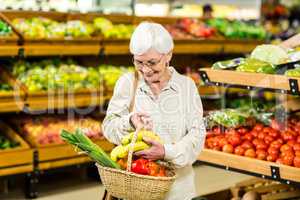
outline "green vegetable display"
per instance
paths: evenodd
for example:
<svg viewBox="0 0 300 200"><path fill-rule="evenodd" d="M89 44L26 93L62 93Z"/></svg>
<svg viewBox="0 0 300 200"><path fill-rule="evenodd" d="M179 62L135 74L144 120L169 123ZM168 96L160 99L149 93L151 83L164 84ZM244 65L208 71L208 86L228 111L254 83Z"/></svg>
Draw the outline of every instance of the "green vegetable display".
<svg viewBox="0 0 300 200"><path fill-rule="evenodd" d="M228 128L230 127L234 127L234 128L239 126L246 125L247 121L247 118L250 116L246 113L242 113L237 110L231 109L224 109L222 110L216 111L210 112L210 113L207 119L208 119L209 125L211 127L215 125L215 123L216 123L223 126Z"/></svg>
<svg viewBox="0 0 300 200"><path fill-rule="evenodd" d="M4 36L8 35L12 33L12 31L11 27L1 20L0 21L0 36Z"/></svg>
<svg viewBox="0 0 300 200"><path fill-rule="evenodd" d="M300 68L295 68L297 69L291 69L286 71L285 74L286 76L293 77L300 77Z"/></svg>
<svg viewBox="0 0 300 200"><path fill-rule="evenodd" d="M278 46L277 45L263 44L265 45L260 45L255 48L252 52L251 54L251 58L259 60L270 63L276 65L284 63L287 63L289 60L289 56L287 52Z"/></svg>
<svg viewBox="0 0 300 200"><path fill-rule="evenodd" d="M65 130L62 130L61 135L62 139L74 146L78 148L85 153L95 161L101 165L105 167L108 167L117 169L121 169L119 164L113 161L108 154L106 154L104 150L100 147L92 142L80 129L76 129L75 133L71 133Z"/></svg>
<svg viewBox="0 0 300 200"><path fill-rule="evenodd" d="M10 91L13 89L9 84L4 83L0 83L0 90L1 92Z"/></svg>
<svg viewBox="0 0 300 200"><path fill-rule="evenodd" d="M135 27L134 25L130 25L122 24L114 25L110 20L100 17L94 19L94 24L95 30L99 31L103 34L105 38L123 38L127 39L131 37L131 35L133 32Z"/></svg>
<svg viewBox="0 0 300 200"><path fill-rule="evenodd" d="M227 69L231 68L236 67L244 63L245 62L245 58L234 58L236 59L232 59L223 61L219 61L213 64L212 69Z"/></svg>
<svg viewBox="0 0 300 200"><path fill-rule="evenodd" d="M1 150L5 149L14 148L20 145L18 144L20 143L18 143L14 141L12 141L3 135L0 135L0 149L3 149Z"/></svg>
<svg viewBox="0 0 300 200"><path fill-rule="evenodd" d="M239 65L236 70L239 71L244 72L261 73L274 74L275 72L276 67L273 65L269 63L259 60L251 58L247 58L243 64Z"/></svg>
<svg viewBox="0 0 300 200"><path fill-rule="evenodd" d="M267 36L265 29L261 26L254 25L239 21L229 21L225 19L218 18L216 19L212 19L207 21L208 25L209 25L216 28L219 32L225 36L225 37L235 39L265 39Z"/></svg>
<svg viewBox="0 0 300 200"><path fill-rule="evenodd" d="M106 85L111 88L113 87L115 83L121 75L129 71L133 71L133 67L126 68L108 65L101 65L98 67L84 67L77 64L72 60L63 61L55 59L51 60L45 60L38 62L29 62L21 61L15 63L12 69L12 74L22 83L27 86L29 91L36 91L59 90L59 89L66 90L91 89L99 88L105 82Z"/></svg>
<svg viewBox="0 0 300 200"><path fill-rule="evenodd" d="M55 38L72 37L76 38L81 37L91 37L95 30L92 24L87 23L79 20L73 20L65 22L60 22L50 19L42 17L35 17L33 18L24 19L22 18L17 18L12 21L12 24L20 31L25 35L25 37L42 39L47 38Z"/></svg>

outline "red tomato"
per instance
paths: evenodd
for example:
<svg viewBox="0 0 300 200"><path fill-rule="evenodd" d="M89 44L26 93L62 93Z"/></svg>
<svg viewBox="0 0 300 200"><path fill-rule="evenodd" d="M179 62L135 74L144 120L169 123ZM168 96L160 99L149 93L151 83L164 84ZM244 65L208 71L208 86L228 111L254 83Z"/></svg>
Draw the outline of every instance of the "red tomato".
<svg viewBox="0 0 300 200"><path fill-rule="evenodd" d="M298 151L300 151L300 143L296 143L295 145L294 143L293 149L295 152Z"/></svg>
<svg viewBox="0 0 300 200"><path fill-rule="evenodd" d="M265 160L267 157L268 156L266 151L264 150L259 149L259 150L256 151L256 158L260 160Z"/></svg>
<svg viewBox="0 0 300 200"><path fill-rule="evenodd" d="M279 141L275 140L277 141L273 141L270 145L270 147L277 149L281 149L280 148L282 145Z"/></svg>
<svg viewBox="0 0 300 200"><path fill-rule="evenodd" d="M280 154L281 157L288 156L295 156L295 152L292 150L288 151L285 151Z"/></svg>
<svg viewBox="0 0 300 200"><path fill-rule="evenodd" d="M300 168L300 156L296 156L293 161L294 166Z"/></svg>
<svg viewBox="0 0 300 200"><path fill-rule="evenodd" d="M285 144L281 146L280 151L280 152L291 151L293 150L293 148L287 144Z"/></svg>
<svg viewBox="0 0 300 200"><path fill-rule="evenodd" d="M261 124L256 124L253 129L253 130L258 131L260 131L265 127Z"/></svg>
<svg viewBox="0 0 300 200"><path fill-rule="evenodd" d="M268 155L266 159L268 160L266 161L275 162L277 158L277 156L273 155L272 155Z"/></svg>
<svg viewBox="0 0 300 200"><path fill-rule="evenodd" d="M268 145L262 140L260 140L257 142L256 149L267 149L268 147Z"/></svg>
<svg viewBox="0 0 300 200"><path fill-rule="evenodd" d="M273 136L271 137L275 138L279 137L279 135L278 131L277 131L273 129L271 129L269 133L269 136Z"/></svg>
<svg viewBox="0 0 300 200"><path fill-rule="evenodd" d="M215 141L214 139L212 146L213 144L213 149L215 147L219 147L219 142L217 138L215 138Z"/></svg>
<svg viewBox="0 0 300 200"><path fill-rule="evenodd" d="M290 140L287 142L287 146L288 145L292 147L296 144L296 141L294 140Z"/></svg>
<svg viewBox="0 0 300 200"><path fill-rule="evenodd" d="M288 154L290 155L286 155L282 157L283 164L291 166L292 164L293 166L294 157L296 157L292 154Z"/></svg>
<svg viewBox="0 0 300 200"><path fill-rule="evenodd" d="M210 138L215 136L215 135L213 131L207 131L206 134L206 139Z"/></svg>
<svg viewBox="0 0 300 200"><path fill-rule="evenodd" d="M265 132L260 132L258 135L258 139L263 140L264 140L264 139L267 135L267 133Z"/></svg>
<svg viewBox="0 0 300 200"><path fill-rule="evenodd" d="M240 144L241 143L241 139L239 135L235 134L234 134L230 136L229 135L228 142L234 146L236 146Z"/></svg>
<svg viewBox="0 0 300 200"><path fill-rule="evenodd" d="M238 133L240 133L242 135L246 134L248 131L246 128L242 127L238 129Z"/></svg>
<svg viewBox="0 0 300 200"><path fill-rule="evenodd" d="M299 143L300 143L300 134L297 138L296 142Z"/></svg>
<svg viewBox="0 0 300 200"><path fill-rule="evenodd" d="M234 153L237 155L243 156L245 152L245 150L242 146L238 146L234 149Z"/></svg>
<svg viewBox="0 0 300 200"><path fill-rule="evenodd" d="M234 148L233 147L231 144L227 144L223 146L222 151L228 153L233 153Z"/></svg>
<svg viewBox="0 0 300 200"><path fill-rule="evenodd" d="M226 138L221 138L219 141L219 145L221 148L225 145L229 143L228 142Z"/></svg>
<svg viewBox="0 0 300 200"><path fill-rule="evenodd" d="M247 133L242 137L246 140L252 141L253 139L253 135L251 133Z"/></svg>
<svg viewBox="0 0 300 200"><path fill-rule="evenodd" d="M255 150L253 149L248 149L246 150L244 155L247 157L255 158L256 156Z"/></svg>
<svg viewBox="0 0 300 200"><path fill-rule="evenodd" d="M268 135L264 138L265 143L268 145L270 145L274 140L274 138L272 136Z"/></svg>
<svg viewBox="0 0 300 200"><path fill-rule="evenodd" d="M295 156L296 156L300 157L300 151L295 151Z"/></svg>
<svg viewBox="0 0 300 200"><path fill-rule="evenodd" d="M268 150L268 154L274 156L274 157L278 157L279 153L279 150L273 147L269 147Z"/></svg>
<svg viewBox="0 0 300 200"><path fill-rule="evenodd" d="M282 133L282 137L284 141L294 140L295 138L293 134L293 133L286 131Z"/></svg>
<svg viewBox="0 0 300 200"><path fill-rule="evenodd" d="M262 132L267 133L267 134L271 132L272 130L272 128L270 127L264 127Z"/></svg>
<svg viewBox="0 0 300 200"><path fill-rule="evenodd" d="M256 147L260 140L256 138L256 140L255 138L252 142L254 145Z"/></svg>
<svg viewBox="0 0 300 200"><path fill-rule="evenodd" d="M253 148L253 144L249 141L247 140L243 142L241 146L242 147L247 150L248 149Z"/></svg>
<svg viewBox="0 0 300 200"><path fill-rule="evenodd" d="M285 143L283 142L285 141L281 138L277 139L277 141L281 144Z"/></svg>
<svg viewBox="0 0 300 200"><path fill-rule="evenodd" d="M255 130L252 130L250 133L252 134L255 139L257 137L259 132Z"/></svg>

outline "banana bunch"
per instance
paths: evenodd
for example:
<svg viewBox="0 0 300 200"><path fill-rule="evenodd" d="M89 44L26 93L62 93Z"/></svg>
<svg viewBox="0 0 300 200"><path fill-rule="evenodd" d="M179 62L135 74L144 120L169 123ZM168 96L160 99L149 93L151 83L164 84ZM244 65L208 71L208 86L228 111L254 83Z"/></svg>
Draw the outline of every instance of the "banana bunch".
<svg viewBox="0 0 300 200"><path fill-rule="evenodd" d="M162 145L163 143L159 136L154 133L155 132L144 130L142 130L138 132L137 140L135 141L139 142L137 141L142 141L143 139L143 137L149 138L150 139L155 140L161 143ZM121 140L122 145L126 145L130 143L134 135L134 132L130 133L130 134L125 136L124 138L123 136L122 142Z"/></svg>
<svg viewBox="0 0 300 200"><path fill-rule="evenodd" d="M111 151L110 156L113 161L117 161L118 159L125 158L128 154L130 146L130 143L134 135L134 132L132 132L124 137L121 142L122 144L116 147ZM143 141L143 137L146 137L159 142L162 144L164 144L163 143L159 136L152 132L151 131L141 130L138 134L138 136L136 142L134 146L134 152L144 150L150 148L150 146Z"/></svg>

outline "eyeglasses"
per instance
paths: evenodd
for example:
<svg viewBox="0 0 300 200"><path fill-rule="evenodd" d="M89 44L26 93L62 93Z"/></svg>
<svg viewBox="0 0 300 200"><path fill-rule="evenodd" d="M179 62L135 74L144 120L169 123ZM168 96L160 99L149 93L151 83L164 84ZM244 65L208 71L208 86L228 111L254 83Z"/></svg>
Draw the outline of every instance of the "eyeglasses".
<svg viewBox="0 0 300 200"><path fill-rule="evenodd" d="M164 55L162 55L160 59L155 61L156 60L152 60L144 62L143 61L135 60L133 57L132 61L135 66L139 68L141 68L145 66L151 68L155 67L156 66L161 62Z"/></svg>

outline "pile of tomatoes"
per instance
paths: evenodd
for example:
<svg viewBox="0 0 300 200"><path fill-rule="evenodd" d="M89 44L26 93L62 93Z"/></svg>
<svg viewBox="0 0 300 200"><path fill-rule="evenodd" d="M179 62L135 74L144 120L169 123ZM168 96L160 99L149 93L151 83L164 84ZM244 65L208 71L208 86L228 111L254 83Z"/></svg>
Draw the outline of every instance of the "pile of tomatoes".
<svg viewBox="0 0 300 200"><path fill-rule="evenodd" d="M234 129L227 129L223 131L220 127L215 127L211 130L207 131L205 146L206 148L225 152L247 157L274 162L291 166L300 167L300 120L295 118L288 120L285 127L279 124L276 120L272 120L271 126L266 126L262 124L258 123L253 127L242 127Z"/></svg>

